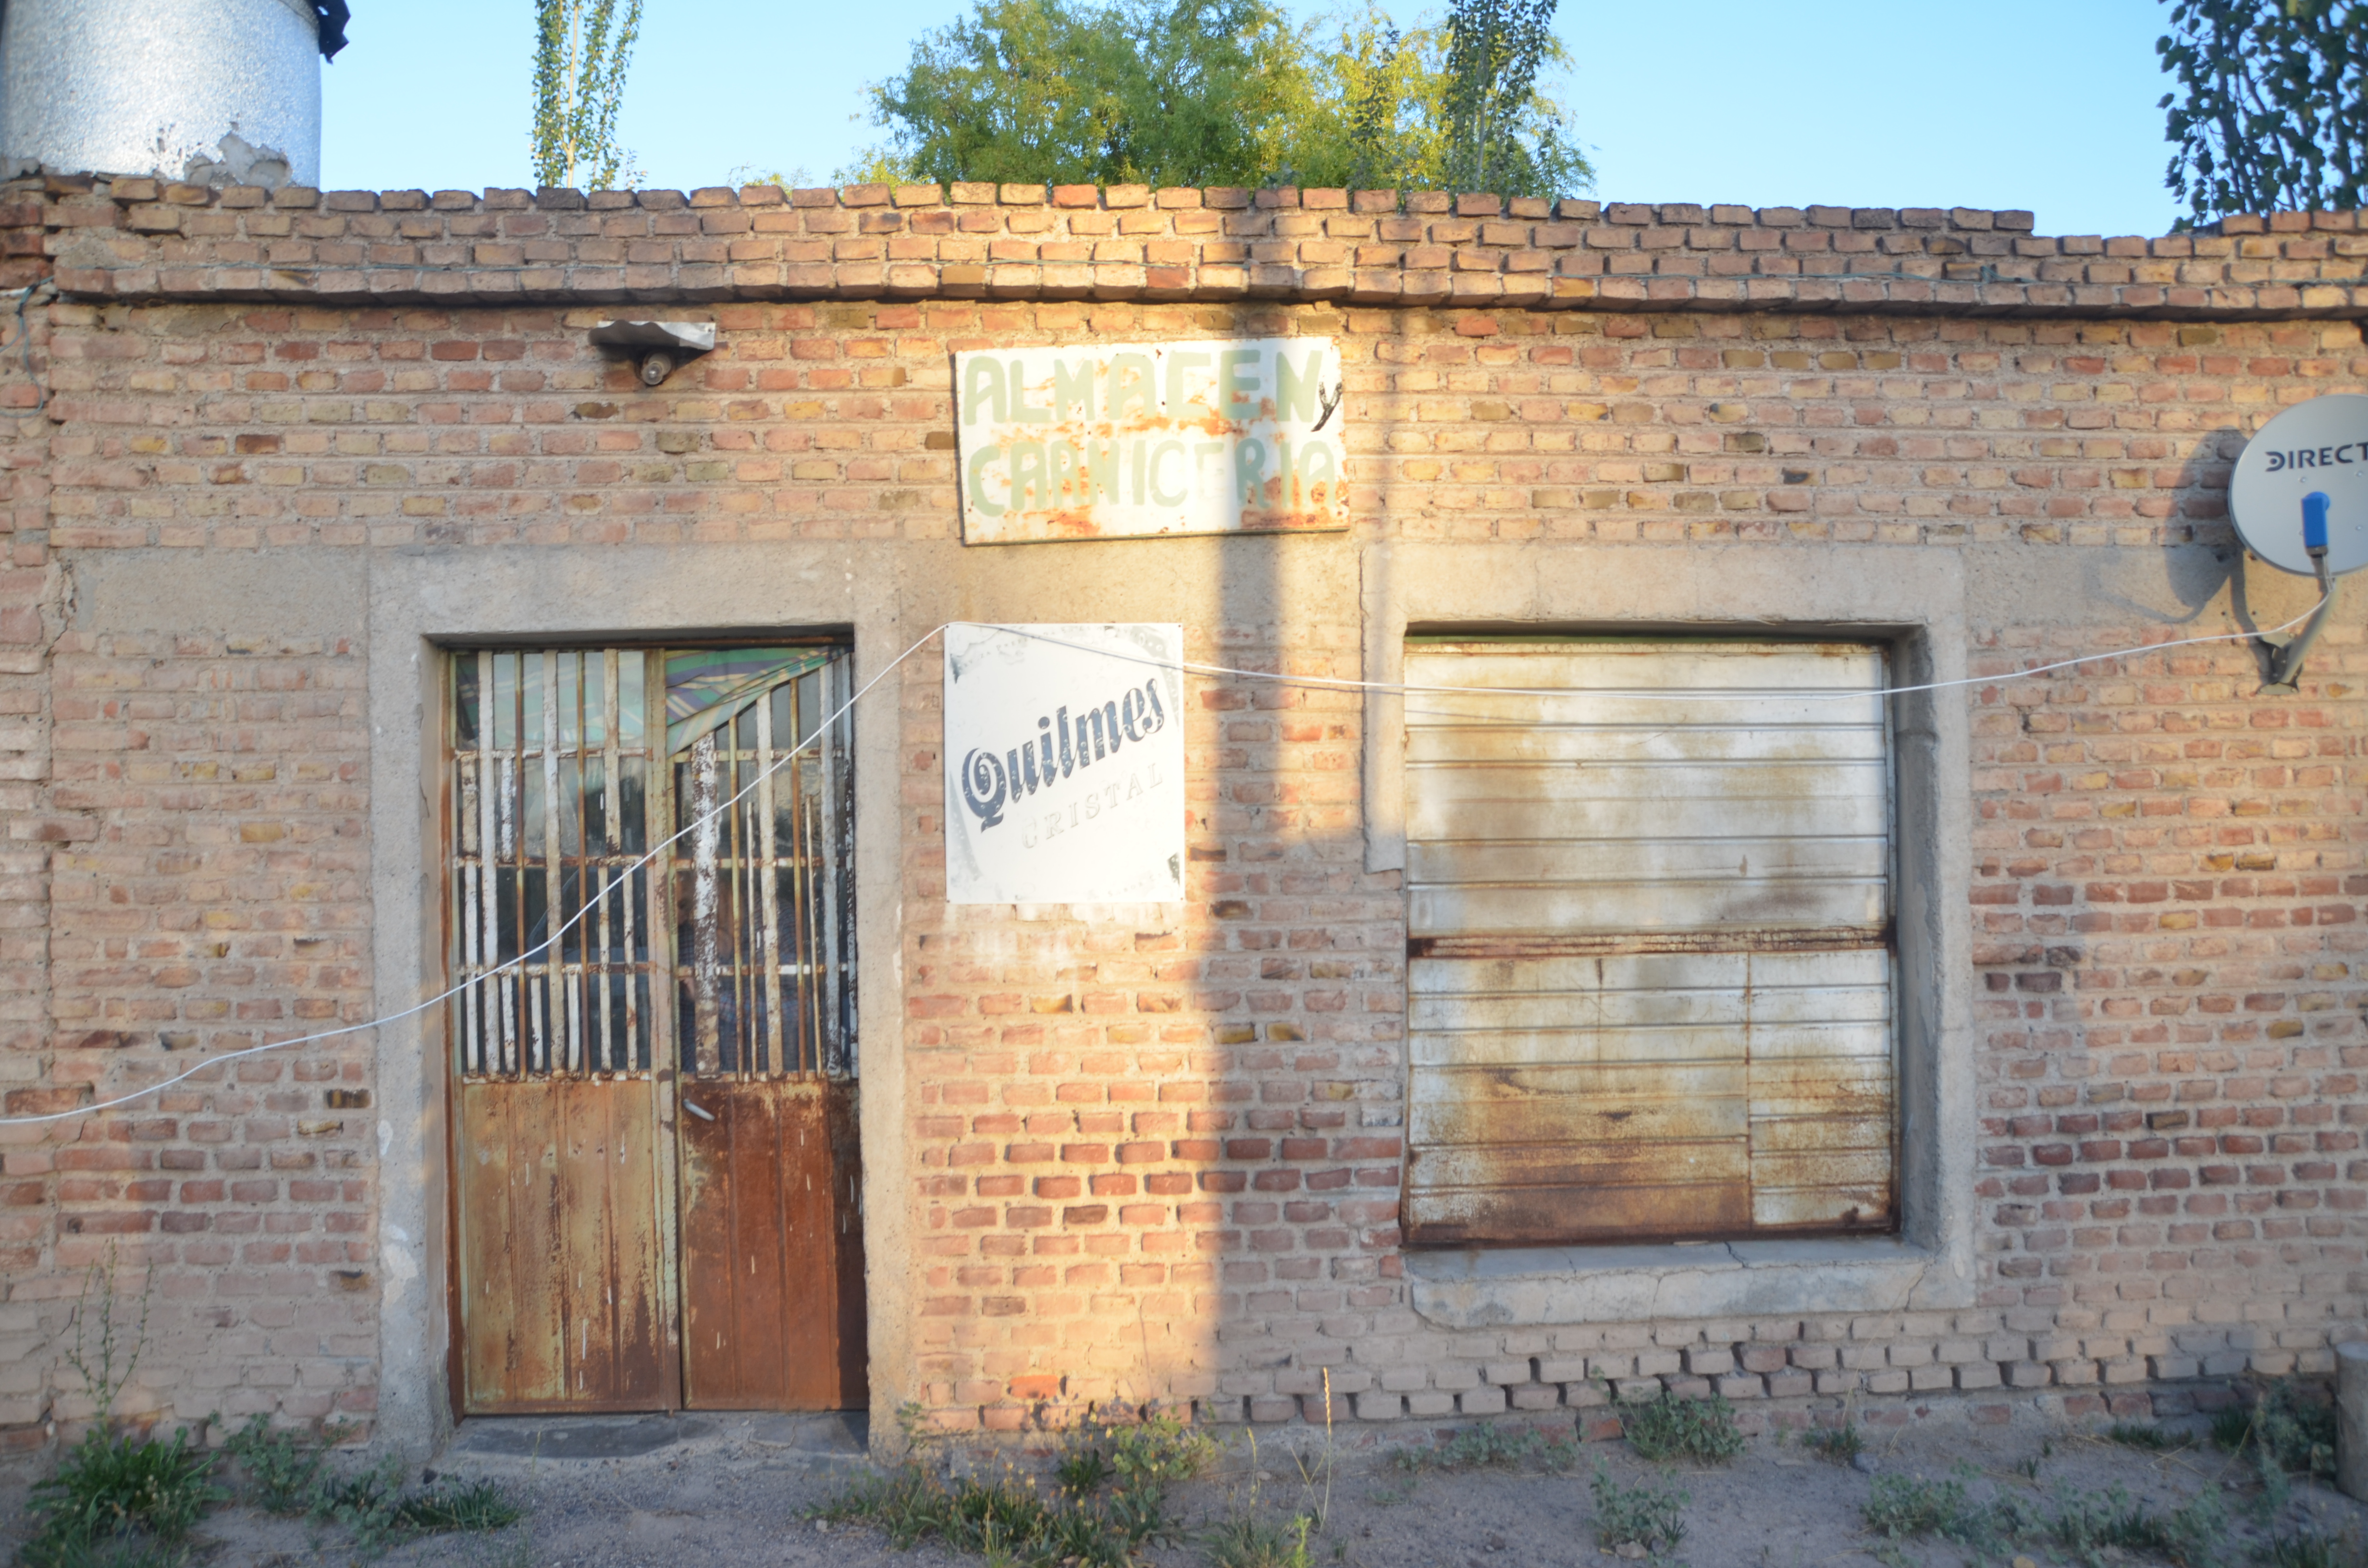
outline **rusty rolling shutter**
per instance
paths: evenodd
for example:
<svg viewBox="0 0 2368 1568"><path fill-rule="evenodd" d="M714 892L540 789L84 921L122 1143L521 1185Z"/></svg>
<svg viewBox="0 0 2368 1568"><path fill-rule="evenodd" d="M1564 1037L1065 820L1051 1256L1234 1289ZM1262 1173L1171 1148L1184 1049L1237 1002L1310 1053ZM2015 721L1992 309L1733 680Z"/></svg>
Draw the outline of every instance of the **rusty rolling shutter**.
<svg viewBox="0 0 2368 1568"><path fill-rule="evenodd" d="M1410 685L1568 690L1571 695L1411 693L1406 704L1411 1081L1406 1226L1410 1242L1440 1244L1641 1241L1890 1229L1896 1212L1889 748L1882 650L1858 644L1437 642L1408 646Z"/></svg>

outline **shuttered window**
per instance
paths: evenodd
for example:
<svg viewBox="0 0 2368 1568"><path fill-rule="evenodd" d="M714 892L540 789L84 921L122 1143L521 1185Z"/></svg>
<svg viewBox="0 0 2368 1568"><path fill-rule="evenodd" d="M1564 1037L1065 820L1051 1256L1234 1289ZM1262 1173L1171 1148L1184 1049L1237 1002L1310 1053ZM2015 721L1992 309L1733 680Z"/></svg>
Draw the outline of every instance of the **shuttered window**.
<svg viewBox="0 0 2368 1568"><path fill-rule="evenodd" d="M1635 1242L1891 1230L1896 1221L1890 753L1882 649L1851 643L1415 642L1406 651L1409 685L1490 688L1479 693L1409 693L1406 706L1411 1075L1406 1232L1415 1244Z"/></svg>

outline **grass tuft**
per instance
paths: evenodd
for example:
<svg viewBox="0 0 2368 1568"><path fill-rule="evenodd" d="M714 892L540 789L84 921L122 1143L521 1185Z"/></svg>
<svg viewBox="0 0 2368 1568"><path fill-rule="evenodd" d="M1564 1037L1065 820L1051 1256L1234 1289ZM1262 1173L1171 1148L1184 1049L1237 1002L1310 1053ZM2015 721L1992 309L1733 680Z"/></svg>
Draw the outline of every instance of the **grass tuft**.
<svg viewBox="0 0 2368 1568"><path fill-rule="evenodd" d="M1655 1463L1682 1457L1723 1464L1743 1452L1748 1442L1736 1426L1733 1407L1721 1396L1702 1400L1662 1400L1645 1404L1621 1407L1624 1435L1637 1455Z"/></svg>
<svg viewBox="0 0 2368 1568"><path fill-rule="evenodd" d="M1249 1514L1236 1514L1213 1526L1203 1537L1211 1568L1312 1568L1307 1539L1315 1523L1313 1516L1300 1515L1283 1522Z"/></svg>
<svg viewBox="0 0 2368 1568"><path fill-rule="evenodd" d="M2143 1553L2198 1568L2215 1562L2227 1524L2218 1488L2208 1488L2169 1515L2156 1513L2118 1487L2094 1492L2060 1488L2046 1507L2004 1494L1981 1503L1970 1495L1963 1471L1958 1478L1934 1482L1890 1473L1876 1477L1862 1512L1869 1528L1892 1540L1935 1538L1987 1556L2014 1545L2047 1543L2086 1564L2105 1562L2108 1549Z"/></svg>
<svg viewBox="0 0 2368 1568"><path fill-rule="evenodd" d="M2173 1450L2188 1446L2184 1437L2168 1431L2159 1425L2117 1422L2106 1433L2108 1440L2122 1446L2143 1450L2158 1452Z"/></svg>
<svg viewBox="0 0 2368 1568"><path fill-rule="evenodd" d="M1534 1460L1553 1470L1568 1470L1577 1460L1577 1444L1569 1437L1549 1438L1532 1428L1485 1426L1466 1429L1429 1453L1401 1449L1394 1459L1402 1469L1433 1469L1453 1472L1483 1469L1519 1470Z"/></svg>
<svg viewBox="0 0 2368 1568"><path fill-rule="evenodd" d="M1172 1533L1165 1505L1168 1487L1203 1472L1219 1452L1215 1441L1175 1416L1155 1416L1135 1426L1088 1423L1071 1434L1054 1465L1054 1487L1039 1488L1036 1478L1008 1460L994 1476L947 1478L916 1460L863 1478L816 1510L821 1518L873 1523L902 1551L928 1539L1028 1568L1125 1568L1142 1545Z"/></svg>
<svg viewBox="0 0 2368 1568"><path fill-rule="evenodd" d="M2255 1549L2254 1561L2267 1568L2368 1568L2368 1546L2363 1546L2355 1528L2348 1527L2340 1536L2307 1528L2273 1537Z"/></svg>
<svg viewBox="0 0 2368 1568"><path fill-rule="evenodd" d="M524 1518L527 1510L501 1486L487 1479L454 1486L435 1488L403 1499L395 1507L396 1524L405 1531L420 1534L491 1531L507 1528Z"/></svg>
<svg viewBox="0 0 2368 1568"><path fill-rule="evenodd" d="M345 1431L336 1426L318 1437L300 1429L272 1428L267 1416L257 1415L225 1440L224 1450L236 1463L254 1505L275 1515L344 1526L364 1551L376 1551L408 1535L504 1529L524 1518L526 1508L491 1481L444 1484L418 1493L404 1493L401 1460L391 1457L358 1472L341 1474L331 1462L329 1448Z"/></svg>
<svg viewBox="0 0 2368 1568"><path fill-rule="evenodd" d="M1847 1465L1865 1449L1862 1434L1854 1423L1846 1421L1841 1426L1812 1429L1804 1436L1803 1444L1832 1462Z"/></svg>
<svg viewBox="0 0 2368 1568"><path fill-rule="evenodd" d="M180 1545L202 1514L229 1494L213 1481L214 1460L202 1448L192 1446L186 1429L166 1440L110 1434L96 1427L64 1455L56 1474L33 1485L28 1514L37 1523L32 1537L18 1551L28 1568L75 1568L101 1562L178 1562Z"/></svg>

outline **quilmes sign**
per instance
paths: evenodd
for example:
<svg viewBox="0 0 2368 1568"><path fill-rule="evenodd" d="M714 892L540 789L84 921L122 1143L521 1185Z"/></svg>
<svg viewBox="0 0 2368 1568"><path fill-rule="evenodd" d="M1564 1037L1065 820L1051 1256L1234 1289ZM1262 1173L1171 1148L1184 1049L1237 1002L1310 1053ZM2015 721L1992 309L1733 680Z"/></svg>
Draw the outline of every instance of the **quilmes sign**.
<svg viewBox="0 0 2368 1568"><path fill-rule="evenodd" d="M955 624L945 631L944 710L948 900L957 903L1173 902L1184 897L1185 820L1180 626L1164 624L994 626Z"/></svg>
<svg viewBox="0 0 2368 1568"><path fill-rule="evenodd" d="M978 544L1215 532L1334 529L1347 527L1341 372L1332 340L1308 337L968 351L955 354L957 441L965 543Z"/></svg>

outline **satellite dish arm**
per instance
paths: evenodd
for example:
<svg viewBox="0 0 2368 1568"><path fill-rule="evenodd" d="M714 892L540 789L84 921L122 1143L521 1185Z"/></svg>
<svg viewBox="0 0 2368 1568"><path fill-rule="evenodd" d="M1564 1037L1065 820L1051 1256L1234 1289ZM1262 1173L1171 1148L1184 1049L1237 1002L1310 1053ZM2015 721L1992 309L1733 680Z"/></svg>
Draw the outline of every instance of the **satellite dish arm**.
<svg viewBox="0 0 2368 1568"><path fill-rule="evenodd" d="M2321 598L2302 632L2273 651L2266 690L2293 693L2305 657L2331 614L2336 601L2337 581L2328 569L2328 517L2331 500L2325 493L2314 491L2303 498L2305 545L2321 588Z"/></svg>

